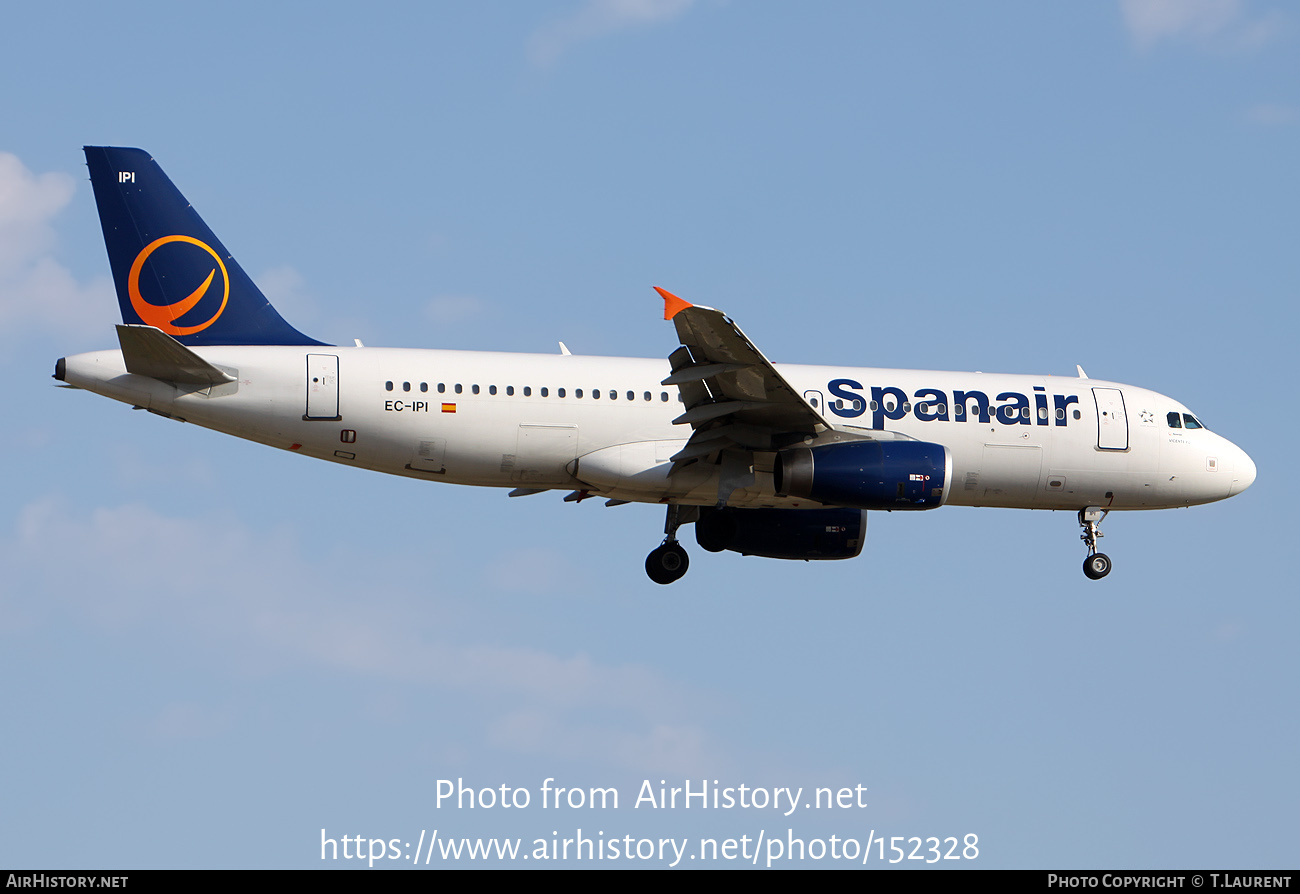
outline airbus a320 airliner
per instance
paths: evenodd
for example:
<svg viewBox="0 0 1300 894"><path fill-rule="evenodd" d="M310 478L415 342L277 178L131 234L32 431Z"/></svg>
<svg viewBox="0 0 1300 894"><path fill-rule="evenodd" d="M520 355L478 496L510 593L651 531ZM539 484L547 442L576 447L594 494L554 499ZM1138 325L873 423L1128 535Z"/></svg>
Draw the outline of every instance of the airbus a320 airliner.
<svg viewBox="0 0 1300 894"><path fill-rule="evenodd" d="M665 539L645 560L650 579L667 585L685 574L689 559L676 538L681 525L692 523L701 548L786 559L845 559L862 552L868 511L926 510L953 505L1077 511L1087 552L1083 572L1094 580L1108 575L1112 561L1096 547L1108 511L1183 507L1225 499L1251 486L1257 470L1245 451L1207 429L1185 405L1147 389L1088 378L1080 367L1078 378L772 364L719 310L691 304L658 288L681 344L666 360L598 357L332 346L307 337L282 318L150 156L137 148L86 147L86 156L124 324L116 327L120 348L58 359L54 378L139 408L318 459L430 481L511 489L511 497L564 489L567 502L600 496L611 506L634 501L666 505Z"/></svg>

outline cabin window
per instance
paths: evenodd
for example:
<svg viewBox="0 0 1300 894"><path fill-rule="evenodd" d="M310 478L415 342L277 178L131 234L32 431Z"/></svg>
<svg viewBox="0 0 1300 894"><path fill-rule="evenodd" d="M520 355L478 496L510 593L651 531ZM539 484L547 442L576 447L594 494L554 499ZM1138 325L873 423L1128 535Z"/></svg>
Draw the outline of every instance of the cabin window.
<svg viewBox="0 0 1300 894"><path fill-rule="evenodd" d="M402 390L405 392L410 392L411 388L410 382L402 382Z"/></svg>
<svg viewBox="0 0 1300 894"><path fill-rule="evenodd" d="M617 391L613 390L610 390L609 395L610 393L610 399L613 400L617 399Z"/></svg>
<svg viewBox="0 0 1300 894"><path fill-rule="evenodd" d="M497 386L493 385L489 385L489 395L497 395Z"/></svg>
<svg viewBox="0 0 1300 894"><path fill-rule="evenodd" d="M445 383L437 383L437 393L445 393Z"/></svg>
<svg viewBox="0 0 1300 894"><path fill-rule="evenodd" d="M667 392L661 392L661 402L667 402L669 398Z"/></svg>
<svg viewBox="0 0 1300 894"><path fill-rule="evenodd" d="M514 386L506 386L506 396L514 396Z"/></svg>
<svg viewBox="0 0 1300 894"><path fill-rule="evenodd" d="M532 395L532 390L530 386L524 386L523 391L522 389L523 396L528 397Z"/></svg>
<svg viewBox="0 0 1300 894"><path fill-rule="evenodd" d="M626 396L628 401L632 401L636 398L634 392L629 390Z"/></svg>
<svg viewBox="0 0 1300 894"><path fill-rule="evenodd" d="M420 385L420 392L428 392L428 383L422 382Z"/></svg>
<svg viewBox="0 0 1300 894"><path fill-rule="evenodd" d="M549 396L549 389L546 387L542 387L540 390L540 396L544 398Z"/></svg>
<svg viewBox="0 0 1300 894"><path fill-rule="evenodd" d="M463 392L463 388L462 384L458 383L454 387L454 391L456 394L460 394Z"/></svg>
<svg viewBox="0 0 1300 894"><path fill-rule="evenodd" d="M476 395L480 394L480 386L477 384L473 384L471 388L472 393Z"/></svg>
<svg viewBox="0 0 1300 894"><path fill-rule="evenodd" d="M601 393L599 389L592 389L592 399L599 399Z"/></svg>
<svg viewBox="0 0 1300 894"><path fill-rule="evenodd" d="M869 409L873 412L879 411L879 406L878 401L872 400L869 405Z"/></svg>
<svg viewBox="0 0 1300 894"><path fill-rule="evenodd" d="M1081 411L1078 409L1073 409L1073 419L1077 420L1081 419Z"/></svg>
<svg viewBox="0 0 1300 894"><path fill-rule="evenodd" d="M651 392L647 391L644 394L644 401L651 401L652 397Z"/></svg>
<svg viewBox="0 0 1300 894"><path fill-rule="evenodd" d="M557 396L560 398L566 398L566 388L558 388L557 391Z"/></svg>
<svg viewBox="0 0 1300 894"><path fill-rule="evenodd" d="M385 386L386 390L391 392L394 388L394 383L391 381L386 381Z"/></svg>
<svg viewBox="0 0 1300 894"><path fill-rule="evenodd" d="M1022 418L1027 419L1030 417L1030 412L1029 407L1021 407L1021 414Z"/></svg>
<svg viewBox="0 0 1300 894"><path fill-rule="evenodd" d="M1065 410L1062 408L1057 408L1055 411L1055 416L1057 420L1065 420Z"/></svg>

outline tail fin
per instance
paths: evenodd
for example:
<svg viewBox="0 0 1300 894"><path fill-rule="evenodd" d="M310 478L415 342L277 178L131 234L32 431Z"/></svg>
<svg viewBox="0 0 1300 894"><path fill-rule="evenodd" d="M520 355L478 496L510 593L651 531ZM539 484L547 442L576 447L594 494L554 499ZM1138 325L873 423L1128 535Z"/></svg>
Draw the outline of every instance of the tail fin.
<svg viewBox="0 0 1300 894"><path fill-rule="evenodd" d="M321 345L292 327L277 312L157 164L141 149L90 146L84 148L124 323L154 326L186 345Z"/></svg>

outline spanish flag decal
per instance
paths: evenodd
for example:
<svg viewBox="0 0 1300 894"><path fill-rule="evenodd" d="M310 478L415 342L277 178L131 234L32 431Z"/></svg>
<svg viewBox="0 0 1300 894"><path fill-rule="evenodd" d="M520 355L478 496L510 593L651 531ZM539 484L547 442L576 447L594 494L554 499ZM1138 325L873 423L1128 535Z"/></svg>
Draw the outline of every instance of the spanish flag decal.
<svg viewBox="0 0 1300 894"><path fill-rule="evenodd" d="M456 413L457 404L455 403L441 403L441 411L444 413Z"/></svg>

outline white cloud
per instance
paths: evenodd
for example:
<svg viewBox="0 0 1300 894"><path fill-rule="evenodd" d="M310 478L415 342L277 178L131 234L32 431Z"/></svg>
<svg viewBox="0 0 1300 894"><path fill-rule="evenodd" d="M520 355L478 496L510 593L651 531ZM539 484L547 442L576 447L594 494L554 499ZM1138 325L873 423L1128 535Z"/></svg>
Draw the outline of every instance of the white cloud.
<svg viewBox="0 0 1300 894"><path fill-rule="evenodd" d="M494 723L490 733L490 743L499 748L525 754L562 755L578 760L609 763L650 773L679 774L687 776L716 771L718 763L701 731L694 727L659 724L647 729L631 731L591 724L561 722L553 712L526 709L509 713Z"/></svg>
<svg viewBox="0 0 1300 894"><path fill-rule="evenodd" d="M50 222L70 201L74 191L73 177L62 173L49 173L37 176L28 170L15 155L0 152L0 276L9 274L50 249L56 239Z"/></svg>
<svg viewBox="0 0 1300 894"><path fill-rule="evenodd" d="M163 457L143 454L116 444L112 450L117 481L133 492L149 487L182 488L188 493L211 492L217 485L218 477L211 459L206 455Z"/></svg>
<svg viewBox="0 0 1300 894"><path fill-rule="evenodd" d="M508 592L517 592L538 595L561 593L582 588L587 582L587 575L582 568L564 556L552 551L535 548L513 550L500 557L487 572L485 577L495 588Z"/></svg>
<svg viewBox="0 0 1300 894"><path fill-rule="evenodd" d="M398 580L377 580L374 570L384 564L364 555L322 566L302 554L293 531L254 532L230 517L170 517L139 504L76 511L62 498L45 498L20 508L12 533L0 537L0 562L7 571L0 595L0 626L28 631L73 625L116 637L153 639L161 631L197 656L208 652L237 673L264 676L307 669L326 670L453 696L469 696L483 709L482 744L514 752L583 759L629 769L699 771L707 764L708 738L696 721L700 698L647 666L604 663L585 654L562 655L536 648L486 641L478 629L493 630L491 623L461 619L472 599L449 594L436 600ZM152 732L165 737L208 736L229 721L224 712L188 705L170 707L153 723Z"/></svg>
<svg viewBox="0 0 1300 894"><path fill-rule="evenodd" d="M12 154L0 152L0 330L12 337L34 328L82 334L108 332L116 318L116 296L109 276L100 276L88 283L81 283L51 255L58 240L51 222L70 200L75 188L73 177L62 173L33 174Z"/></svg>
<svg viewBox="0 0 1300 894"><path fill-rule="evenodd" d="M300 327L303 323L315 320L318 315L315 301L307 288L305 278L291 265L282 265L263 272L254 280L259 288L284 319L296 327Z"/></svg>
<svg viewBox="0 0 1300 894"><path fill-rule="evenodd" d="M1246 119L1253 123L1264 125L1288 125L1300 122L1300 106L1277 103L1261 103L1250 107L1246 112Z"/></svg>
<svg viewBox="0 0 1300 894"><path fill-rule="evenodd" d="M632 28L664 23L680 16L690 8L695 0L588 0L587 4L572 16L545 26L534 33L529 42L529 55L534 63L543 66L551 64L576 44Z"/></svg>
<svg viewBox="0 0 1300 894"><path fill-rule="evenodd" d="M1244 0L1121 0L1121 10L1126 27L1137 44L1144 48L1165 40L1183 40L1223 49L1241 50L1254 48L1270 40L1282 29L1282 19L1275 15L1253 15L1246 12Z"/></svg>

